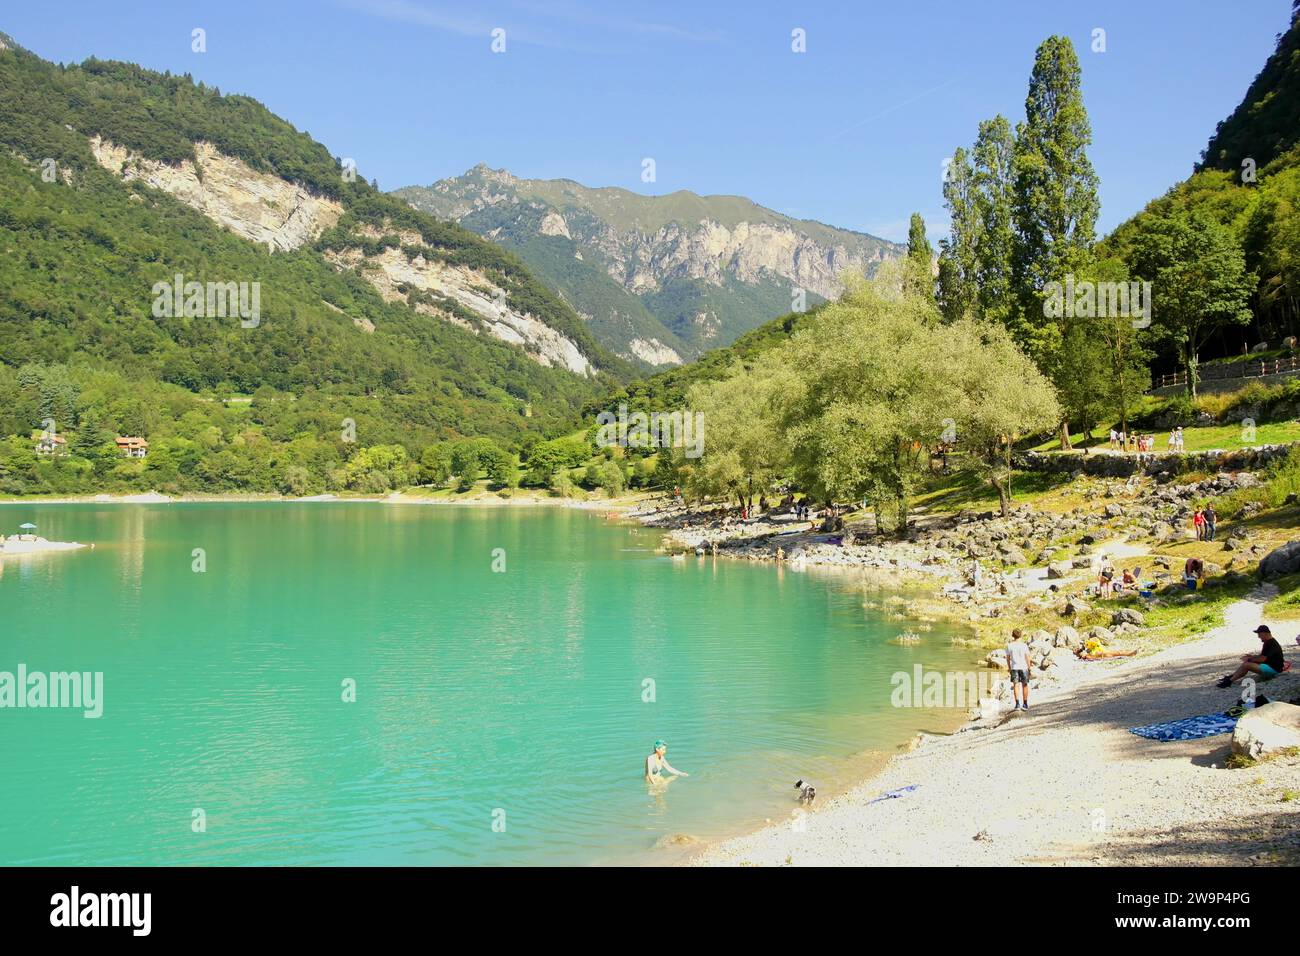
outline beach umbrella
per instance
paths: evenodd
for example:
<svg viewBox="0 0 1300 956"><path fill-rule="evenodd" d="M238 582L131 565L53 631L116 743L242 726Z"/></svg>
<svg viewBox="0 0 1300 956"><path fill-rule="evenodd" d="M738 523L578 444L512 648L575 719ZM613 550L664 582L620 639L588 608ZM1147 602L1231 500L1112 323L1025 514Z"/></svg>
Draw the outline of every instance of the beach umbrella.
<svg viewBox="0 0 1300 956"><path fill-rule="evenodd" d="M21 530L35 530L37 526L35 524L28 522L30 523L24 523L19 526Z"/></svg>

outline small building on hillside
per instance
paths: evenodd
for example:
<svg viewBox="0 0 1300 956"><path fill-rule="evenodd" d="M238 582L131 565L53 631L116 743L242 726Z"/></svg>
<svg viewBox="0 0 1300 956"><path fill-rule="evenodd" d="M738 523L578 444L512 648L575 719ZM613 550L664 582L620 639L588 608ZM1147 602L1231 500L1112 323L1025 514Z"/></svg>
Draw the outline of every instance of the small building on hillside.
<svg viewBox="0 0 1300 956"><path fill-rule="evenodd" d="M37 440L34 447L37 454L49 456L66 454L67 450L65 437L51 432L42 432L35 436Z"/></svg>
<svg viewBox="0 0 1300 956"><path fill-rule="evenodd" d="M148 450L148 442L142 437L127 436L129 437L117 437L115 441L117 446L124 456L130 458L143 458L147 456Z"/></svg>

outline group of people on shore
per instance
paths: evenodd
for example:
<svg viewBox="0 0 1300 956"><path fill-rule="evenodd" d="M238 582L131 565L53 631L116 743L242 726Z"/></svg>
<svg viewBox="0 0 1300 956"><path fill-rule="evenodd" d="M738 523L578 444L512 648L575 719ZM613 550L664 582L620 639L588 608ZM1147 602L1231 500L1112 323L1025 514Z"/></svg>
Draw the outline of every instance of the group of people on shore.
<svg viewBox="0 0 1300 956"><path fill-rule="evenodd" d="M1262 644L1257 654L1243 654L1236 670L1219 678L1214 685L1223 690L1248 677L1267 681L1289 670L1280 644L1273 636L1269 627L1261 624L1253 631ZM1030 680L1033 676L1032 654L1018 627L1012 630L1010 639L1005 648L1006 659L1011 683L1013 710L1029 711ZM1135 656L1137 650L1116 650L1108 647L1097 638L1090 638L1075 652L1081 660L1097 660ZM1252 704L1258 701L1252 691L1250 699Z"/></svg>
<svg viewBox="0 0 1300 956"><path fill-rule="evenodd" d="M1104 599L1121 596L1128 592L1136 591L1139 585L1140 567L1128 568L1123 568L1117 578L1115 566L1103 553L1099 566L1097 587L1098 595Z"/></svg>
<svg viewBox="0 0 1300 956"><path fill-rule="evenodd" d="M1109 448L1113 451L1128 451L1131 443L1137 453L1153 453L1156 439L1154 434L1127 434L1123 431L1112 428L1109 433ZM1185 449L1183 427L1179 426L1170 431L1167 442L1167 450L1171 452L1183 452Z"/></svg>
<svg viewBox="0 0 1300 956"><path fill-rule="evenodd" d="M1028 711L1030 684L1033 674L1032 654L1020 628L1012 629L1010 640L1005 647L1006 661L1010 678L1014 710ZM1086 639L1074 652L1080 660L1098 660L1136 656L1136 649L1120 650L1109 647L1099 638L1094 636Z"/></svg>

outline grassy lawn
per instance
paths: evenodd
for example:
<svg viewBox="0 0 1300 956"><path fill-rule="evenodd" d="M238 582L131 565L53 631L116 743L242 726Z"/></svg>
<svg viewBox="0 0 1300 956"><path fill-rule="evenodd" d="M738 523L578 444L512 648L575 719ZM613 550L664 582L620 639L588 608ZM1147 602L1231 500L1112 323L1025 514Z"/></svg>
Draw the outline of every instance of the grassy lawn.
<svg viewBox="0 0 1300 956"><path fill-rule="evenodd" d="M1280 594L1268 602L1264 609L1264 615L1271 618L1285 620L1300 620L1300 574L1294 574L1277 579L1274 583L1279 587Z"/></svg>
<svg viewBox="0 0 1300 956"><path fill-rule="evenodd" d="M1228 606L1244 597L1255 587L1255 582L1250 579L1238 582L1227 582L1215 587L1199 591L1157 595L1158 602L1149 607L1139 598L1127 599L1122 602L1103 602L1109 607L1130 606L1144 614L1146 629L1141 636L1142 642L1154 650L1173 645L1221 626L1225 622L1224 613ZM1252 635L1244 634L1242 640Z"/></svg>
<svg viewBox="0 0 1300 956"><path fill-rule="evenodd" d="M950 512L964 510L996 510L998 506L998 495L989 484L968 472L955 472L951 475L935 476L921 493L913 498L912 505L933 512ZM1037 504L1042 497L1053 490L1069 485L1072 479L1066 474L1050 474L1038 472L1015 472L1011 486L1013 507L1028 503Z"/></svg>
<svg viewBox="0 0 1300 956"><path fill-rule="evenodd" d="M1291 421L1256 425L1253 440L1246 441L1244 429L1238 424L1184 427L1185 450L1191 452L1215 449L1230 450L1260 445L1300 442L1300 422ZM1093 447L1107 448L1108 444L1109 426L1096 429L1091 436L1095 441ZM1054 437L1034 447L1034 451L1049 452L1059 451L1059 441ZM1155 451L1167 451L1168 431L1155 432ZM1074 436L1076 451L1081 447L1081 436Z"/></svg>
<svg viewBox="0 0 1300 956"><path fill-rule="evenodd" d="M1300 441L1300 422L1286 422L1255 425L1255 433L1253 441L1246 441L1243 436L1244 430L1239 424L1188 428L1184 430L1186 451L1200 451L1214 449L1228 450L1266 444L1279 444Z"/></svg>

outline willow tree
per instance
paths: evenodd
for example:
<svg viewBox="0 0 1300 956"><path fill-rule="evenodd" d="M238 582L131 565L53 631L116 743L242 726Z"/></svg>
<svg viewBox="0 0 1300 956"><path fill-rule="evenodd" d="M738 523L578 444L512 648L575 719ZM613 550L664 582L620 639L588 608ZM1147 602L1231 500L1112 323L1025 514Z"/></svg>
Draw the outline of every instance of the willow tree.
<svg viewBox="0 0 1300 956"><path fill-rule="evenodd" d="M828 501L867 501L874 509L880 529L905 532L911 500L927 472L931 452L940 442L957 440L963 464L991 482L1006 503L1010 495L1010 449L1017 437L1051 426L1059 413L1051 386L999 325L964 318L945 325L935 301L909 280L917 264L904 261L884 264L874 280L851 282L842 298L820 310L818 320L762 355L751 367L737 366L726 380L694 389L691 403L705 413L708 432L704 457L695 473L702 489L732 494L762 480L787 477L800 489Z"/></svg>
<svg viewBox="0 0 1300 956"><path fill-rule="evenodd" d="M790 448L792 471L797 483L831 500L866 500L874 506L881 529L905 530L910 500L923 473L922 463L939 436L946 376L932 364L934 335L942 328L934 298L916 293L914 285L900 278L912 265L884 266L873 281L852 285L838 302L824 309L817 323L796 335L783 351L783 358L800 381L785 409L780 431Z"/></svg>
<svg viewBox="0 0 1300 956"><path fill-rule="evenodd" d="M761 356L749 367L737 362L726 379L695 385L688 394L689 412L702 414L704 425L704 456L689 474L688 487L694 496L734 495L752 508L754 494L765 494L788 468L789 456L786 445L776 438L784 404L798 384L788 365L773 352Z"/></svg>
<svg viewBox="0 0 1300 956"><path fill-rule="evenodd" d="M792 339L787 358L801 381L782 426L797 466L832 498L871 500L882 529L905 531L911 496L927 472L931 450L942 441L956 440L960 466L974 471L997 490L1005 511L1010 500L1011 451L1017 438L1052 428L1060 413L1052 385L999 324L964 318L943 325L934 303L885 277L851 290L814 326Z"/></svg>
<svg viewBox="0 0 1300 956"><path fill-rule="evenodd" d="M1054 386L1014 341L1002 323L965 320L945 329L945 334L936 341L936 362L950 378L952 433L956 441L958 465L988 482L998 495L1002 515L1008 515L1012 495L1013 451L1019 438L1051 430L1060 419L1061 411Z"/></svg>

